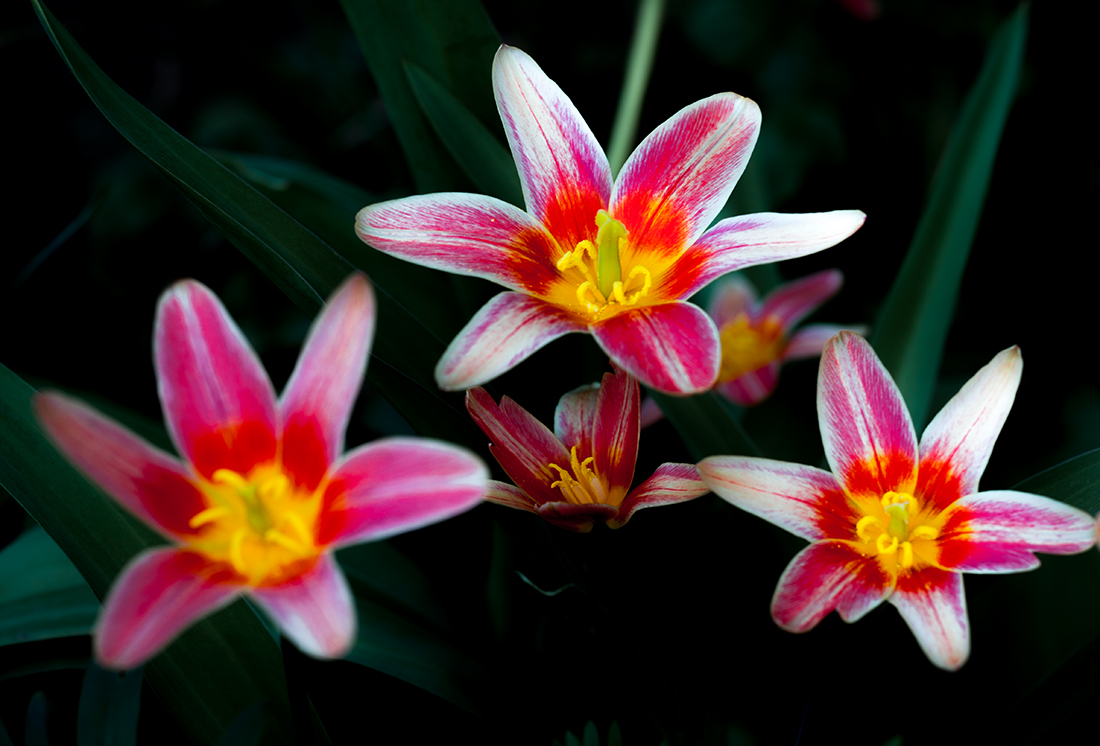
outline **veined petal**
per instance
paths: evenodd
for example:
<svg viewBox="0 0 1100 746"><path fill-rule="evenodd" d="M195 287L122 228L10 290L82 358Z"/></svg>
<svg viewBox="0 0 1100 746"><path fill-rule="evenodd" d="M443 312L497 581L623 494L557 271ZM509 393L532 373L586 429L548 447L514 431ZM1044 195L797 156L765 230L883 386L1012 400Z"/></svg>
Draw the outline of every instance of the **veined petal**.
<svg viewBox="0 0 1100 746"><path fill-rule="evenodd" d="M497 105L509 144L518 169L528 212L540 220L566 250L572 250L580 240L593 238L596 231L595 220L597 211L607 207L612 185L607 157L572 102L526 53L503 44L494 57L492 76Z"/></svg>
<svg viewBox="0 0 1100 746"><path fill-rule="evenodd" d="M364 208L356 215L356 232L363 241L377 249L414 263L449 272L481 277L515 290L539 293L560 275L554 264L565 250L573 250L572 244L560 250L540 221L515 206L488 196L460 193L439 193L413 196L374 204ZM593 211L591 228L595 228Z"/></svg>
<svg viewBox="0 0 1100 746"><path fill-rule="evenodd" d="M242 591L241 579L227 563L213 563L200 553L173 548L157 548L139 554L127 564L109 592L94 631L95 659L104 667L118 670L133 668L152 658L194 622L231 603Z"/></svg>
<svg viewBox="0 0 1100 746"><path fill-rule="evenodd" d="M481 308L446 349L435 370L435 378L441 389L449 391L463 390L485 383L518 364L543 346L567 333L587 331L587 326L556 307L534 297L512 292L505 292L497 295Z"/></svg>
<svg viewBox="0 0 1100 746"><path fill-rule="evenodd" d="M533 513L537 513L538 504L529 497L520 489L514 485L494 480L488 480L484 500L500 505Z"/></svg>
<svg viewBox="0 0 1100 746"><path fill-rule="evenodd" d="M821 353L829 339L844 331L862 336L866 336L867 326L860 325L812 324L801 328L792 335L782 357L783 361L807 358L820 357Z"/></svg>
<svg viewBox="0 0 1100 746"><path fill-rule="evenodd" d="M711 456L702 460L698 466L701 477L709 489L732 504L802 538L812 541L827 539L855 539L855 522L859 517L845 498L842 488L831 473L813 467L759 458L736 456Z"/></svg>
<svg viewBox="0 0 1100 746"><path fill-rule="evenodd" d="M552 462L563 468L569 463L570 453L548 428L507 396L502 398L499 407L485 390L479 387L467 391L466 405L471 417L490 438L491 452L514 483L537 504L561 500L561 494L549 486L559 477L548 467Z"/></svg>
<svg viewBox="0 0 1100 746"><path fill-rule="evenodd" d="M599 384L589 384L580 387L562 396L555 410L554 427L554 435L568 450L576 446L578 458L582 461L592 455L592 438L600 388Z"/></svg>
<svg viewBox="0 0 1100 746"><path fill-rule="evenodd" d="M702 480L696 467L688 464L665 463L658 467L654 474L632 491L624 500L614 518L607 521L609 527L617 528L627 523L636 511L645 508L683 502L708 494L710 490Z"/></svg>
<svg viewBox="0 0 1100 746"><path fill-rule="evenodd" d="M1022 375L1022 357L1017 346L1001 352L989 363L977 372L944 407L928 425L921 439L920 458L920 491L942 510L960 497L976 492L996 439L1009 413Z"/></svg>
<svg viewBox="0 0 1100 746"><path fill-rule="evenodd" d="M246 474L257 464L267 462L275 457L279 429L275 395L267 375L250 346L219 300L208 288L191 279L174 284L160 298L157 309L154 338L154 354L159 392L169 433L181 454L193 464L197 472L208 480L219 467Z"/></svg>
<svg viewBox="0 0 1100 746"><path fill-rule="evenodd" d="M79 401L56 392L46 392L34 396L35 413L43 428L63 454L93 481L135 515L170 539L196 534L196 530L189 526L189 520L207 507L204 497L190 480L189 471L177 459L152 446L133 433Z"/></svg>
<svg viewBox="0 0 1100 746"><path fill-rule="evenodd" d="M933 664L947 670L956 670L964 664L969 654L969 627L962 575L927 566L920 571L899 576L895 591L889 600L895 606L916 637L918 643Z"/></svg>
<svg viewBox="0 0 1100 746"><path fill-rule="evenodd" d="M843 283L843 274L837 269L824 271L781 285L764 299L759 312L760 317L777 316L785 329L790 329L838 292Z"/></svg>
<svg viewBox="0 0 1100 746"><path fill-rule="evenodd" d="M739 274L733 274L720 281L712 291L707 308L707 311L719 329L724 325L734 320L742 313L753 317L757 299L755 290L749 281Z"/></svg>
<svg viewBox="0 0 1100 746"><path fill-rule="evenodd" d="M827 540L811 544L794 557L780 578L771 605L772 615L777 624L787 631L799 633L812 629L834 608L845 622L855 622L886 599L894 588L894 578L885 572L876 558L864 556L847 541Z"/></svg>
<svg viewBox="0 0 1100 746"><path fill-rule="evenodd" d="M848 492L854 495L882 495L889 491L912 493L916 486L917 470L917 442L910 415L895 383L870 346L862 337L843 331L828 343L822 353L817 396L818 414L826 455L833 473Z"/></svg>
<svg viewBox="0 0 1100 746"><path fill-rule="evenodd" d="M626 492L632 483L640 439L640 394L637 380L624 370L616 369L615 373L605 373L598 392L597 409L592 432L592 454L597 473L606 476L612 491L618 488Z"/></svg>
<svg viewBox="0 0 1100 746"><path fill-rule="evenodd" d="M631 246L645 246L649 250L673 253L694 242L721 210L746 166L759 133L760 108L751 100L729 92L714 95L683 108L646 137L625 163L616 181L611 200L611 214L626 226Z"/></svg>
<svg viewBox="0 0 1100 746"><path fill-rule="evenodd" d="M561 501L546 503L540 506L535 510L539 516L551 523L565 529L582 533L589 532L596 521L604 522L612 520L619 510L614 506L599 503L591 504L577 504Z"/></svg>
<svg viewBox="0 0 1100 746"><path fill-rule="evenodd" d="M698 307L681 301L633 309L592 325L590 329L597 342L612 361L647 386L672 395L685 395L707 391L713 384L719 371L720 353L718 333L713 321Z"/></svg>
<svg viewBox="0 0 1100 746"><path fill-rule="evenodd" d="M1096 521L1091 516L1076 508L1045 497L1013 491L989 491L966 496L955 502L944 511L945 523L938 542L940 549L939 564L951 570L962 572L991 573L1014 572L1033 569L1040 563L1033 553L1070 554L1082 552L1092 547L1096 539Z"/></svg>
<svg viewBox="0 0 1100 746"><path fill-rule="evenodd" d="M283 468L295 476L298 484L311 491L317 487L332 462L343 452L345 430L364 375L374 327L375 307L373 291L365 276L355 273L343 283L314 322L280 402L284 426L281 452Z"/></svg>
<svg viewBox="0 0 1100 746"><path fill-rule="evenodd" d="M485 491L488 475L487 467L478 457L466 450L447 443L423 438L393 437L375 441L349 452L336 464L324 490L316 540L321 545L344 545L385 538L443 520L473 507L480 502Z"/></svg>
<svg viewBox="0 0 1100 746"><path fill-rule="evenodd" d="M761 403L771 395L775 389L777 384L780 367L779 361L773 361L758 369L744 374L735 379L717 384L715 390L737 405L744 407L754 406Z"/></svg>
<svg viewBox="0 0 1100 746"><path fill-rule="evenodd" d="M253 589L250 596L274 618L282 633L289 637L301 651L313 657L328 659L343 657L353 645L356 637L357 621L353 599L345 577L332 556L322 553L310 571L284 584Z"/></svg>
<svg viewBox="0 0 1100 746"><path fill-rule="evenodd" d="M796 214L761 213L730 218L719 222L686 251L669 272L669 297L687 298L721 275L745 267L804 256L831 247L854 233L864 222L865 214L857 210L841 210L824 213Z"/></svg>

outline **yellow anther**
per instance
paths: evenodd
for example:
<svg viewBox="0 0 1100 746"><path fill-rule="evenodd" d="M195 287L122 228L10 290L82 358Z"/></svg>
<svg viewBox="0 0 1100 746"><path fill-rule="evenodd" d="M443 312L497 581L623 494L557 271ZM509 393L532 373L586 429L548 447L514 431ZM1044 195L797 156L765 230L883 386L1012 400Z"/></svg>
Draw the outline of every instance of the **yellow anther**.
<svg viewBox="0 0 1100 746"><path fill-rule="evenodd" d="M246 528L239 528L233 535L230 543L229 554L230 562L237 571L242 574L246 574L247 568L244 561L242 549L244 540L248 531Z"/></svg>
<svg viewBox="0 0 1100 746"><path fill-rule="evenodd" d="M313 537L300 516L292 512L288 512L284 517L290 526L304 545L309 546L313 544Z"/></svg>
<svg viewBox="0 0 1100 746"><path fill-rule="evenodd" d="M881 505L885 508L891 505L898 504L907 504L914 499L911 495L893 491L888 491L881 497Z"/></svg>
<svg viewBox="0 0 1100 746"><path fill-rule="evenodd" d="M597 250L595 245L589 240L582 240L577 245L573 251L567 253L558 260L556 266L559 271L565 271L572 268L578 269L587 279L592 280L591 272L584 260L585 254L587 254L590 261L594 263L597 261Z"/></svg>
<svg viewBox="0 0 1100 746"><path fill-rule="evenodd" d="M283 474L279 473L262 482L257 491L261 498L266 500L277 499L281 499L289 490L290 483L287 477Z"/></svg>
<svg viewBox="0 0 1100 746"><path fill-rule="evenodd" d="M240 474L232 470L223 468L215 471L212 476L212 481L216 483L230 485L239 489L245 488L249 486L249 482Z"/></svg>
<svg viewBox="0 0 1100 746"><path fill-rule="evenodd" d="M875 517L867 515L860 519L856 525L856 533L859 538L864 541L871 541L873 535L869 528L872 525L876 527L881 534L881 527Z"/></svg>
<svg viewBox="0 0 1100 746"><path fill-rule="evenodd" d="M899 563L902 568L910 568L913 564L913 552L911 543L907 541L900 544L900 554Z"/></svg>
<svg viewBox="0 0 1100 746"><path fill-rule="evenodd" d="M295 554L305 554L308 549L284 534L274 529L269 529L262 535L266 541L274 543L285 548L289 551Z"/></svg>
<svg viewBox="0 0 1100 746"><path fill-rule="evenodd" d="M188 523L189 527L196 528L214 521L229 514L230 511L226 508L221 506L215 506L202 511L191 518Z"/></svg>
<svg viewBox="0 0 1100 746"><path fill-rule="evenodd" d="M936 539L939 535L939 530L931 526L925 525L921 525L912 529L909 533L909 538L914 540L919 539Z"/></svg>
<svg viewBox="0 0 1100 746"><path fill-rule="evenodd" d="M876 549L881 554L892 554L897 550L899 543L898 538L884 532L880 534L876 540Z"/></svg>
<svg viewBox="0 0 1100 746"><path fill-rule="evenodd" d="M577 288L577 297L579 301L587 307L590 312L594 313L598 311L602 305L606 304L607 300L600 292L594 283L590 281L586 281ZM591 301L585 296L591 293Z"/></svg>

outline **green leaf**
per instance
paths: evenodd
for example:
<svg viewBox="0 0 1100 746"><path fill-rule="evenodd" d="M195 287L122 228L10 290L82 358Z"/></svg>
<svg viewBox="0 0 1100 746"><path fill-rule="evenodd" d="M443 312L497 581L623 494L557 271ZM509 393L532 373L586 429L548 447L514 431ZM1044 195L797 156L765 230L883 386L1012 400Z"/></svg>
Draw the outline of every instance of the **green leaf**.
<svg viewBox="0 0 1100 746"><path fill-rule="evenodd" d="M697 461L712 455L760 455L758 448L750 439L723 400L712 392L690 397L674 397L654 391L648 393L654 398L662 411L676 429L692 457Z"/></svg>
<svg viewBox="0 0 1100 746"><path fill-rule="evenodd" d="M94 664L88 668L83 681L77 716L77 746L134 746L137 742L137 727L143 671L142 667L121 673L106 670Z"/></svg>
<svg viewBox="0 0 1100 746"><path fill-rule="evenodd" d="M1016 485L1013 489L1050 497L1069 504L1093 515L1100 513L1100 449L1096 449L1075 457L1039 473Z"/></svg>
<svg viewBox="0 0 1100 746"><path fill-rule="evenodd" d="M491 63L500 40L478 0L340 0L383 99L419 192L453 191L461 186L458 172L421 110L404 70L405 62L414 64L442 83L473 115L485 123L495 116L491 88Z"/></svg>
<svg viewBox="0 0 1100 746"><path fill-rule="evenodd" d="M417 101L432 127L451 155L467 175L482 192L521 207L524 203L516 165L508 149L457 99L441 84L428 73L413 63L405 62L405 72Z"/></svg>
<svg viewBox="0 0 1100 746"><path fill-rule="evenodd" d="M94 593L101 599L126 563L139 552L163 542L154 533L124 512L77 473L44 437L33 417L31 403L33 389L0 364L0 483L44 529L81 573ZM192 739L200 743L214 743L240 711L255 701L269 701L281 705L275 713L289 724L289 715L285 709L285 687L278 649L258 617L244 603L237 603L213 616L197 623L145 667L149 680ZM285 738L289 738L289 727L275 729Z"/></svg>
<svg viewBox="0 0 1100 746"><path fill-rule="evenodd" d="M30 641L89 634L101 605L78 571L53 540L39 527L32 527L0 552L0 646Z"/></svg>
<svg viewBox="0 0 1100 746"><path fill-rule="evenodd" d="M873 347L897 383L913 417L917 432L921 432L938 372L945 341L953 315L961 279L981 213L1003 127L1016 92L1027 32L1028 10L1025 4L1005 23L992 40L980 76L967 97L949 139L931 187L930 195L908 252L874 327Z"/></svg>

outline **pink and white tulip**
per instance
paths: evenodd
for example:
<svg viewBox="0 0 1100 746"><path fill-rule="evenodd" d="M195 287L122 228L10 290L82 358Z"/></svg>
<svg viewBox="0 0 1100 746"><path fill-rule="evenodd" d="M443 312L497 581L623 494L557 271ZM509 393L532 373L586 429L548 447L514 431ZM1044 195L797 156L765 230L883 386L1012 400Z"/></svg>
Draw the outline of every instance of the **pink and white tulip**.
<svg viewBox="0 0 1100 746"><path fill-rule="evenodd" d="M138 554L124 569L107 596L94 633L95 656L101 665L119 670L138 666L159 652L188 626L245 594L272 616L284 634L306 653L319 658L343 657L356 638L355 606L347 583L332 554L334 549L407 531L463 512L481 501L488 475L484 463L472 453L446 443L418 438L387 438L344 453L344 433L364 374L374 326L374 295L366 277L355 274L338 289L314 323L288 385L279 400L259 360L216 296L196 281L180 281L165 292L158 305L153 346L158 386L168 431L183 461L162 451L77 400L55 392L37 394L34 405L41 425L62 453L100 487L173 544Z"/></svg>
<svg viewBox="0 0 1100 746"><path fill-rule="evenodd" d="M951 671L964 665L971 642L961 573L1007 573L1033 569L1040 564L1034 553L1071 554L1087 550L1096 541L1093 519L1082 511L1048 498L1014 491L978 492L978 483L1015 396L1023 367L1018 347L1002 351L966 384L928 425L918 445L912 421L896 385L867 342L845 331L828 342L822 354L818 391L818 415L830 470L749 457L714 456L698 464L704 481L720 497L813 543L793 558L780 579L770 607L776 623L790 632L806 632L834 609L847 623L856 621L885 600L896 606L931 662Z"/></svg>
<svg viewBox="0 0 1100 746"><path fill-rule="evenodd" d="M370 205L357 214L357 234L374 248L425 266L486 278L509 289L490 300L449 345L435 371L442 389L461 390L492 380L559 336L572 332L589 332L612 361L650 387L672 394L689 394L709 390L718 374L720 358L718 332L708 315L685 300L717 277L742 267L793 258L826 249L852 234L864 222L864 213L854 210L812 214L756 214L723 220L707 231L745 168L759 131L760 113L755 102L732 93L717 94L686 107L651 133L636 149L613 182L606 155L570 100L524 52L502 45L493 63L493 82L499 111L520 176L527 211L486 195L448 193L417 196Z"/></svg>
<svg viewBox="0 0 1100 746"><path fill-rule="evenodd" d="M507 396L497 405L486 391L479 387L467 390L466 407L477 424L491 439L490 450L515 485L490 480L485 499L502 505L532 512L565 529L588 533L598 520L615 529L625 524L638 509L687 501L709 492L694 465L665 463L647 480L631 491L638 450L640 429L640 396L638 382L624 370L604 374L601 384L582 387L561 397L556 412L553 432Z"/></svg>

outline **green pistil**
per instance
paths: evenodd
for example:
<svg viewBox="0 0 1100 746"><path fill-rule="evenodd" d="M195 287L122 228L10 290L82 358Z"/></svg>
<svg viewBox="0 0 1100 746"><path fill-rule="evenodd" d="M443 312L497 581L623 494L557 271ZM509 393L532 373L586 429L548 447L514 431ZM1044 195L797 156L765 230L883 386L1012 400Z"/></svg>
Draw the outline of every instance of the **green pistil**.
<svg viewBox="0 0 1100 746"><path fill-rule="evenodd" d="M889 518L888 533L902 541L906 540L908 534L906 505L903 503L896 503L886 506L885 511Z"/></svg>
<svg viewBox="0 0 1100 746"><path fill-rule="evenodd" d="M625 227L618 221L611 217L606 211L601 209L597 212L596 223L598 227L597 242L597 266L596 271L598 288L605 298L610 298L615 283L622 281L622 274L619 253L620 240L627 235Z"/></svg>

